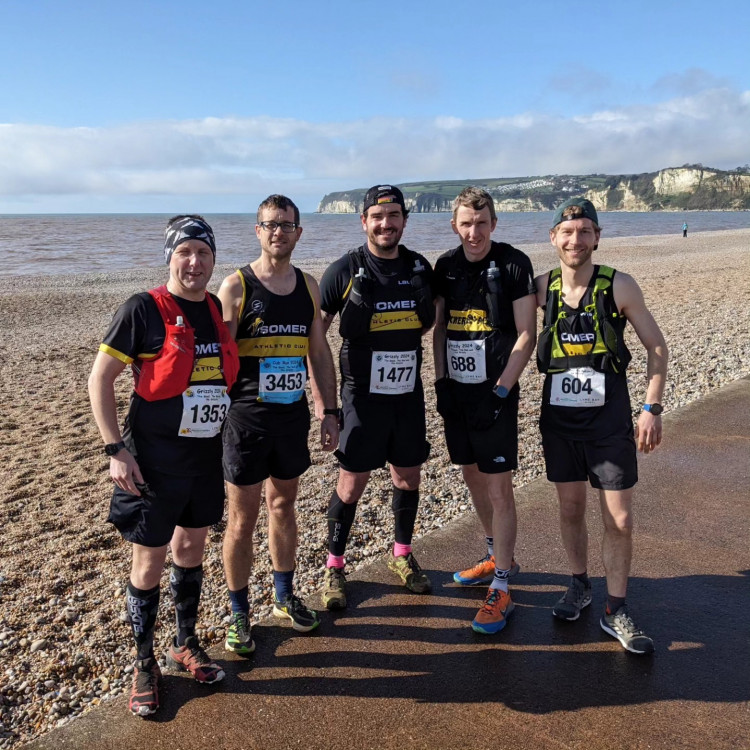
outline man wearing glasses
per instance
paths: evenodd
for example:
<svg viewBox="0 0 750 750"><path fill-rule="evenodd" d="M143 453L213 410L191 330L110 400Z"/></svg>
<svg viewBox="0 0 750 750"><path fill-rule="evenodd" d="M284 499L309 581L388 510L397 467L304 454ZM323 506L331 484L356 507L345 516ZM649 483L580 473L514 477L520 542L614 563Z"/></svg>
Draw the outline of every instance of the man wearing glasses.
<svg viewBox="0 0 750 750"><path fill-rule="evenodd" d="M399 244L408 217L402 192L391 185L376 185L366 192L361 220L368 241L335 262L325 271L321 283L323 319L327 330L336 314L340 314L339 332L343 340L340 355L343 425L340 450L335 453L340 463L339 479L331 497L328 513L328 553L323 600L328 610L346 607L344 553L357 506L373 470L390 463L395 543L387 565L412 593L429 593L431 583L412 555L411 544L418 508L421 467L430 452L426 436L424 395L420 375L422 356L421 337L434 324L434 306L431 288L432 270L425 258Z"/></svg>
<svg viewBox="0 0 750 750"><path fill-rule="evenodd" d="M256 649L251 634L248 582L253 562L252 538L259 512L263 484L268 515L268 541L274 576L274 615L290 619L294 630L307 633L319 625L317 613L307 608L292 590L298 534L294 506L301 474L311 465L308 443L310 419L305 387L310 366L321 394L321 449L332 452L338 444L338 416L334 365L319 312L321 295L315 279L291 265L291 255L302 233L299 210L288 197L271 194L258 208L255 230L261 249L260 257L224 279L218 293L223 306L225 322L238 344L241 370L231 394L232 401L223 433L224 465L228 504L228 521L223 544L223 557L232 613L224 648L246 656Z"/></svg>

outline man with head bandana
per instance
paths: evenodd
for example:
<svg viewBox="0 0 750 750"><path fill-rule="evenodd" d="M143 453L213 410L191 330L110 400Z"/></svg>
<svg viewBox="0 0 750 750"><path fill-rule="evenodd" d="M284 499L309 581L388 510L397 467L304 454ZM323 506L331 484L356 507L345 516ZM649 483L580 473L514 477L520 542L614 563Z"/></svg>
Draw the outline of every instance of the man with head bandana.
<svg viewBox="0 0 750 750"><path fill-rule="evenodd" d="M567 200L555 211L549 236L559 258L559 267L536 278L538 304L546 311L537 347L538 369L545 374L540 421L547 478L555 483L559 500L561 537L573 573L567 590L552 610L555 618L574 622L592 601L592 587L587 574L588 533L586 523L587 484L598 490L603 527L602 554L607 586L607 600L600 627L631 653L650 654L654 648L652 640L638 627L624 605L632 554L632 506L637 475L636 448L647 454L658 446L662 438L661 403L666 378L668 353L664 337L647 308L640 288L632 277L607 266L595 264L592 255L598 248L601 232L595 207L590 201L579 197ZM647 380L645 398L634 432L626 369L631 358L623 334L629 322L647 353Z"/></svg>
<svg viewBox="0 0 750 750"><path fill-rule="evenodd" d="M110 460L110 473L115 485L108 519L132 545L132 566L127 592L127 604L137 652L129 708L135 715L146 716L158 710L160 670L154 655L154 634L159 602L159 583L169 547L172 553L170 587L176 610L176 633L166 658L170 667L190 671L199 683L213 683L225 677L222 669L211 661L196 639L195 628L202 581L202 559L208 527L222 519L224 492L221 462L221 427L229 405L228 391L236 379L239 366L237 348L223 322L219 300L205 291L214 267L216 249L212 229L201 216L190 215L171 218L165 232L165 259L170 271L166 285L133 296L118 309L100 347L88 382L92 409ZM128 364L133 369L134 387L122 433L118 421L114 382Z"/></svg>

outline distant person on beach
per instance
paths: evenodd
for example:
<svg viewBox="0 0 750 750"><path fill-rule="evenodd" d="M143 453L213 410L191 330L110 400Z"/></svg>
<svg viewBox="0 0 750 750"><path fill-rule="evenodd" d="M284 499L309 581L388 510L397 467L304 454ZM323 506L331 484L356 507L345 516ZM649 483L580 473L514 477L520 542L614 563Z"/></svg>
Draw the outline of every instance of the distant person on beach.
<svg viewBox="0 0 750 750"><path fill-rule="evenodd" d="M685 222L684 221L682 229L683 233L683 237L686 238L688 234L688 224Z"/></svg>
<svg viewBox="0 0 750 750"><path fill-rule="evenodd" d="M641 290L633 278L606 266L595 265L592 257L599 244L601 231L595 207L585 198L570 198L555 211L549 237L560 258L559 267L536 278L538 303L545 310L543 328L538 340L537 357L539 370L545 374L540 422L547 478L555 483L559 499L561 536L573 574L568 589L552 610L557 618L573 622L592 601L592 588L587 573L588 538L586 516L587 483L598 490L604 530L602 553L607 585L607 603L600 621L601 628L634 654L651 654L654 644L630 616L625 600L632 553L632 507L637 476L636 448L648 454L660 444L662 436L661 403L666 378L668 352L664 337L646 306ZM647 388L634 433L626 371L631 355L625 344L624 329L629 321L647 352Z"/></svg>
<svg viewBox="0 0 750 750"><path fill-rule="evenodd" d="M223 322L219 300L205 291L214 269L216 248L212 229L200 215L181 215L170 220L165 231L165 258L170 270L166 285L131 297L117 311L95 359L89 382L90 403L110 461L110 473L115 485L108 519L132 545L132 566L127 591L127 608L137 651L129 707L138 717L155 713L159 705L160 670L154 654L154 635L160 595L159 583L169 547L172 553L170 587L176 611L176 635L168 651L167 662L170 667L190 671L199 683L212 683L224 678L224 671L208 657L196 638L195 631L203 575L202 562L208 527L222 520L224 491L221 463L221 425L229 407L228 389L233 385L239 368L238 350ZM119 427L114 383L127 365L132 365L134 387L123 431Z"/></svg>
<svg viewBox="0 0 750 750"><path fill-rule="evenodd" d="M308 444L310 417L305 390L309 365L321 391L321 449L332 452L338 444L338 417L335 369L319 313L320 293L316 279L291 265L291 255L302 233L299 210L288 197L271 194L258 207L255 230L260 246L260 257L224 279L218 293L223 306L224 319L240 350L240 373L231 394L231 405L223 431L224 465L228 505L228 521L223 544L224 567L231 606L231 621L224 646L228 651L248 655L256 649L251 634L248 582L253 563L253 536L259 513L263 487L268 515L268 544L273 568L274 590L273 615L290 620L294 630L307 633L319 625L318 614L295 595L293 586L298 536L295 507L300 477L311 464Z"/></svg>
<svg viewBox="0 0 750 750"><path fill-rule="evenodd" d="M390 463L395 543L387 565L411 592L429 593L432 584L415 559L411 545L418 509L421 466L430 454L426 437L425 406L420 371L422 359L421 336L433 326L432 268L424 257L399 244L409 216L402 193L396 186L378 185L367 190L360 219L367 241L327 267L321 282L323 321L327 330L336 314L340 314L339 332L342 339L340 358L343 423L340 448L336 453L340 466L337 485L332 494L328 512L328 548L323 599L328 610L346 607L345 574L345 550L357 507L373 470Z"/></svg>
<svg viewBox="0 0 750 750"><path fill-rule="evenodd" d="M517 525L511 472L518 467L518 433L519 378L534 349L536 334L536 302L533 270L529 257L509 244L491 241L497 222L493 199L485 190L468 186L455 198L451 225L462 244L441 256L435 265L436 325L433 340L435 365L437 409L443 419L447 446L452 463L460 465L485 534L487 553L476 565L454 574L454 580L461 585L490 585L484 603L471 624L474 630L487 635L501 631L514 607L508 588L508 579L520 569L513 556Z"/></svg>

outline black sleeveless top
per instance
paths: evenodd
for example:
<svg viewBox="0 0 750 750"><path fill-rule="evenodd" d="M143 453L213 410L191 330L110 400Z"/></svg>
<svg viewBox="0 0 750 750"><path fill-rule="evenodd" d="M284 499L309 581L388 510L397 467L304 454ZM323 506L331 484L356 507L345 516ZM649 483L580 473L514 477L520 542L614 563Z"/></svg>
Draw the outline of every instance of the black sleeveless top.
<svg viewBox="0 0 750 750"><path fill-rule="evenodd" d="M237 271L242 281L244 292L240 310L236 337L240 358L240 369L238 379L231 391L232 405L229 416L265 432L276 432L270 422L301 411L308 412L305 391L310 330L317 311L303 272L295 268L296 282L294 290L289 295L277 295L266 288L248 265Z"/></svg>

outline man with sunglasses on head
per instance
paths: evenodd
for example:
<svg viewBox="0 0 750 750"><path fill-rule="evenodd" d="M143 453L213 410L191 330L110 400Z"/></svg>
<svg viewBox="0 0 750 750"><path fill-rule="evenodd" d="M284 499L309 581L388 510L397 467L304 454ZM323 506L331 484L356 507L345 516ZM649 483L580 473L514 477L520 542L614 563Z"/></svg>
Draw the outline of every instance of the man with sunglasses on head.
<svg viewBox="0 0 750 750"><path fill-rule="evenodd" d="M256 649L251 633L248 581L253 565L253 534L257 522L263 486L268 516L268 542L274 577L274 615L291 620L292 627L299 632L311 632L320 623L316 612L307 608L293 590L298 533L294 506L301 476L311 464L308 442L310 417L305 390L309 367L321 392L321 448L330 452L338 445L338 418L335 371L320 315L320 291L314 278L291 265L291 255L302 233L299 210L288 197L271 194L259 205L255 230L262 251L259 258L225 278L217 294L223 305L225 321L237 343L240 357L240 373L231 394L232 402L223 432L224 466L228 505L228 521L223 544L223 559L232 612L225 645L226 650L246 656Z"/></svg>
<svg viewBox="0 0 750 750"><path fill-rule="evenodd" d="M344 553L355 513L372 471L389 463L393 489L392 501L395 543L387 565L411 592L429 593L431 584L412 554L411 544L418 508L421 467L430 452L426 438L425 407L420 371L422 356L421 336L434 324L434 307L431 287L432 269L425 258L399 244L408 216L402 191L392 185L379 185L367 190L360 219L368 241L330 265L321 281L323 319L327 330L336 314L340 314L339 332L342 338L340 359L343 424L340 450L335 453L340 463L338 481L330 501L328 515L328 549L323 600L328 609L341 609L346 606Z"/></svg>

